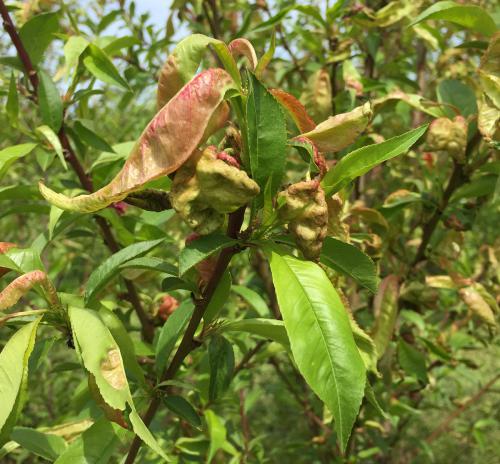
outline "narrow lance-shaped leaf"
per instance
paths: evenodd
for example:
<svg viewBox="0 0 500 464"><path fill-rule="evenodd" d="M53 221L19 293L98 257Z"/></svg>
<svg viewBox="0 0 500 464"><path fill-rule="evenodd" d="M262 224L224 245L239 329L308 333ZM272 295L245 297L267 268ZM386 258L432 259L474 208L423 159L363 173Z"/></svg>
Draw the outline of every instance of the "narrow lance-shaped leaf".
<svg viewBox="0 0 500 464"><path fill-rule="evenodd" d="M203 56L207 51L209 45L213 46L215 50L226 70L231 76L238 87L241 87L241 80L238 68L228 48L222 41L200 34L194 34L185 38L178 43L173 52L168 58L160 73L158 84L157 99L157 105L159 110L173 98L184 85L192 79L198 69Z"/></svg>
<svg viewBox="0 0 500 464"><path fill-rule="evenodd" d="M397 317L398 309L399 286L397 276L393 275L389 275L383 279L379 287L379 290L374 300L375 324L371 334L376 347L379 358L384 354L392 337Z"/></svg>
<svg viewBox="0 0 500 464"><path fill-rule="evenodd" d="M278 191L285 168L286 154L286 127L284 114L280 105L259 80L254 75L249 73L249 92L246 109L248 126L249 167L254 179L264 191L269 178L271 178L271 194Z"/></svg>
<svg viewBox="0 0 500 464"><path fill-rule="evenodd" d="M92 212L103 208L126 197L128 193L139 190L145 183L175 171L187 160L196 149L198 145L224 122L224 118L217 121L217 125L211 127L211 118L223 100L226 91L234 86L231 77L222 69L211 69L197 75L194 79L184 86L182 90L159 111L143 132L122 169L108 185L91 194L70 198L49 189L44 184L40 184L40 191L47 200L61 209L84 212Z"/></svg>
<svg viewBox="0 0 500 464"><path fill-rule="evenodd" d="M255 74L258 79L260 79L264 71L272 59L274 55L276 47L276 33L277 32L273 31L269 48L260 59L255 69Z"/></svg>
<svg viewBox="0 0 500 464"><path fill-rule="evenodd" d="M323 270L317 264L275 251L270 251L270 262L272 275L280 308L289 338L294 359L300 371L310 386L333 414L341 450L345 449L364 394L366 378L366 369L355 342L347 313L337 293Z"/></svg>
<svg viewBox="0 0 500 464"><path fill-rule="evenodd" d="M44 124L48 125L54 132L58 132L61 126L63 118L63 104L57 88L49 75L43 71L39 71L38 74L39 78L38 97L40 111Z"/></svg>
<svg viewBox="0 0 500 464"><path fill-rule="evenodd" d="M420 127L380 143L366 146L351 152L344 157L331 169L327 173L322 181L322 186L325 191L325 194L329 195L338 191L354 179L364 174L377 165L407 151L427 130L428 125L424 125Z"/></svg>
<svg viewBox="0 0 500 464"><path fill-rule="evenodd" d="M0 446L2 446L8 439L22 408L24 401L24 391L27 385L28 365L29 358L33 349L37 330L41 318L27 324L17 331L8 341L0 354Z"/></svg>
<svg viewBox="0 0 500 464"><path fill-rule="evenodd" d="M364 131L371 119L373 113L369 102L347 113L339 114L331 117L317 125L313 130L301 134L301 136L306 137L315 143L320 152L336 152L341 150L354 142L359 135Z"/></svg>

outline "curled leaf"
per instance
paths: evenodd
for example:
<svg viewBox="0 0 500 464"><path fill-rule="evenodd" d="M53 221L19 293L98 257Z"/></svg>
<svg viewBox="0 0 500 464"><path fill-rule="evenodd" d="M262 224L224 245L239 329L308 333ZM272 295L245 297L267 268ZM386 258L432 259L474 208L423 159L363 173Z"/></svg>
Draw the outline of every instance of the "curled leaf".
<svg viewBox="0 0 500 464"><path fill-rule="evenodd" d="M355 141L356 138L364 131L371 119L373 113L369 101L363 105L356 108L350 112L336 115L331 117L319 124L312 130L300 135L308 138L314 142L318 148L320 152L336 152L346 147Z"/></svg>
<svg viewBox="0 0 500 464"><path fill-rule="evenodd" d="M497 327L495 316L491 307L490 306L477 289L472 286L468 286L470 287L463 288L459 290L459 294L461 298L473 314L478 317L481 321L486 323L489 327L493 328Z"/></svg>
<svg viewBox="0 0 500 464"><path fill-rule="evenodd" d="M227 113L220 113L220 105L223 100L225 92L234 85L232 79L224 70L216 68L201 72L187 84L159 111L143 132L122 169L108 185L91 194L70 198L51 190L41 183L40 188L41 193L49 202L62 209L83 212L93 212L125 198L129 193L139 190L147 182L176 171L191 155L202 141L212 132L219 128L226 119Z"/></svg>
<svg viewBox="0 0 500 464"><path fill-rule="evenodd" d="M240 55L245 57L248 61L252 70L256 69L258 61L253 45L246 39L242 38L239 38L234 40L229 43L228 48L234 58Z"/></svg>
<svg viewBox="0 0 500 464"><path fill-rule="evenodd" d="M59 306L59 301L55 290L52 284L49 280L44 271L36 270L27 273L17 278L6 287L0 294L0 311L7 309L13 306L30 290L36 285L40 284L44 290L47 298L51 306Z"/></svg>
<svg viewBox="0 0 500 464"><path fill-rule="evenodd" d="M311 76L308 80L306 88L300 99L312 117L316 121L321 121L323 120L332 114L332 98L331 83L329 73L324 69L320 69Z"/></svg>
<svg viewBox="0 0 500 464"><path fill-rule="evenodd" d="M159 109L161 108L175 96L183 86L193 78L209 45L213 47L225 68L234 80L239 88L241 80L237 66L232 55L228 48L222 41L200 34L193 34L180 41L172 53L168 58L160 73L158 84L157 99L157 104Z"/></svg>
<svg viewBox="0 0 500 464"><path fill-rule="evenodd" d="M7 242L0 242L0 254L5 254L8 250L17 246L15 243ZM3 267L0 266L0 277L1 277L8 272L9 272L10 269Z"/></svg>
<svg viewBox="0 0 500 464"><path fill-rule="evenodd" d="M269 91L289 114L297 127L302 132L312 131L315 127L315 123L309 115L306 109L299 100L292 95L280 89L269 89Z"/></svg>

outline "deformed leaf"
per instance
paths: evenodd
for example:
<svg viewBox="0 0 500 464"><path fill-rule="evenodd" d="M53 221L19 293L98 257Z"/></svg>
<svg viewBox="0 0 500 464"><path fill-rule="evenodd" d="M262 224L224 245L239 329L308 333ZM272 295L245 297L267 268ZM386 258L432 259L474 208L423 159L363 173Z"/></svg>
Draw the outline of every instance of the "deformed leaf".
<svg viewBox="0 0 500 464"><path fill-rule="evenodd" d="M155 116L143 132L122 169L108 185L91 194L70 198L52 191L41 182L40 191L47 200L61 209L84 212L93 212L125 198L127 194L140 189L146 183L175 171L190 157L200 143L205 139L224 122L224 118L219 119L214 127L212 117L223 100L226 91L234 86L231 78L223 69L210 69L199 74L183 87Z"/></svg>
<svg viewBox="0 0 500 464"><path fill-rule="evenodd" d="M341 150L354 142L359 135L364 131L371 119L373 113L369 102L347 113L339 114L331 117L319 124L312 130L301 135L313 141L321 152L336 152Z"/></svg>
<svg viewBox="0 0 500 464"><path fill-rule="evenodd" d="M313 130L316 126L316 125L312 118L308 114L306 109L299 100L292 95L280 89L269 89L269 91L289 114L297 127L302 132L308 132Z"/></svg>
<svg viewBox="0 0 500 464"><path fill-rule="evenodd" d="M322 68L312 74L308 80L305 90L301 96L300 100L310 114L314 121L322 121L329 117L332 113L332 94L330 76L327 70Z"/></svg>
<svg viewBox="0 0 500 464"><path fill-rule="evenodd" d="M255 70L257 66L258 60L254 48L248 39L240 38L234 40L229 43L228 48L232 55L235 59L238 55L244 56L248 61L250 65L250 70Z"/></svg>
<svg viewBox="0 0 500 464"><path fill-rule="evenodd" d="M487 324L490 328L496 328L497 324L493 310L487 302L479 292L473 286L469 286L459 290L459 294L461 298L465 303L472 313L476 316L483 322Z"/></svg>

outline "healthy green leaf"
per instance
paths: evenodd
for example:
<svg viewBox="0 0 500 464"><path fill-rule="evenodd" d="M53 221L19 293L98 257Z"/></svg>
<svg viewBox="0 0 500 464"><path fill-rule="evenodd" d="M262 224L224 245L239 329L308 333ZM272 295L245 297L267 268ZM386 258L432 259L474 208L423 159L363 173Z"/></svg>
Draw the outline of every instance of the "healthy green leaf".
<svg viewBox="0 0 500 464"><path fill-rule="evenodd" d="M104 51L103 52L100 48L93 44L89 44L85 51L85 57L83 58L83 62L86 68L98 79L105 83L119 87L125 90L130 90L127 82L120 74Z"/></svg>
<svg viewBox="0 0 500 464"><path fill-rule="evenodd" d="M261 57L255 69L255 75L257 79L261 79L263 73L272 59L274 55L276 47L276 33L277 32L273 31L269 47L265 53Z"/></svg>
<svg viewBox="0 0 500 464"><path fill-rule="evenodd" d="M477 113L477 108L476 97L473 89L460 81L452 79L447 79L440 82L436 89L439 101L445 103L452 105L459 109L462 115L466 117ZM452 118L457 115L455 112L448 108L446 110L448 117Z"/></svg>
<svg viewBox="0 0 500 464"><path fill-rule="evenodd" d="M210 442L207 459L206 463L210 464L217 451L222 448L226 440L226 428L221 418L215 414L212 410L206 410L204 415L207 423L210 438Z"/></svg>
<svg viewBox="0 0 500 464"><path fill-rule="evenodd" d="M232 280L230 272L227 269L222 276L220 281L216 288L212 297L204 313L203 318L205 323L208 324L212 322L219 314L223 308L229 296L231 288Z"/></svg>
<svg viewBox="0 0 500 464"><path fill-rule="evenodd" d="M220 397L228 388L233 377L234 367L235 362L233 349L231 343L222 336L216 335L212 337L208 346L208 356L210 369L209 400L213 401Z"/></svg>
<svg viewBox="0 0 500 464"><path fill-rule="evenodd" d="M221 234L208 234L188 243L179 255L179 276L183 275L201 261L209 257L225 248L235 245L237 241Z"/></svg>
<svg viewBox="0 0 500 464"><path fill-rule="evenodd" d="M83 37L79 36L70 36L65 44L63 48L65 59L65 70L67 75L71 76L76 72L76 68L78 64L80 57L85 50L89 44L88 40Z"/></svg>
<svg viewBox="0 0 500 464"><path fill-rule="evenodd" d="M193 406L184 398L180 396L174 395L167 395L163 400L166 407L179 416L195 427L199 428L202 425L201 420Z"/></svg>
<svg viewBox="0 0 500 464"><path fill-rule="evenodd" d="M27 388L28 366L28 361L34 346L37 330L41 317L32 322L25 325L20 329L8 340L0 354L0 396L2 400L0 403L0 446L6 443L23 407L25 399L24 397Z"/></svg>
<svg viewBox="0 0 500 464"><path fill-rule="evenodd" d="M269 313L269 309L267 304L259 293L247 287L240 285L232 285L231 290L239 295L251 305L260 317L266 317Z"/></svg>
<svg viewBox="0 0 500 464"><path fill-rule="evenodd" d="M43 123L50 127L56 134L59 130L63 120L63 104L57 88L49 75L42 70L38 72L39 79L38 94L38 100Z"/></svg>
<svg viewBox="0 0 500 464"><path fill-rule="evenodd" d="M18 443L22 447L34 454L50 461L54 461L66 450L67 446L65 440L61 437L53 434L45 433L35 429L26 427L15 427L11 434L11 439Z"/></svg>
<svg viewBox="0 0 500 464"><path fill-rule="evenodd" d="M83 142L92 147L105 152L114 152L113 148L101 137L93 131L87 127L80 121L76 120L73 126L73 129L78 136Z"/></svg>
<svg viewBox="0 0 500 464"><path fill-rule="evenodd" d="M353 151L348 154L344 157L331 169L327 173L323 179L322 186L326 195L330 195L338 191L354 179L364 174L377 165L407 151L413 145L417 142L427 129L428 125L424 125L415 129L377 144L369 145Z"/></svg>
<svg viewBox="0 0 500 464"><path fill-rule="evenodd" d="M181 304L169 317L163 326L156 344L155 365L155 369L159 377L165 369L171 353L177 341L187 324L194 310L194 305L190 299L186 299Z"/></svg>
<svg viewBox="0 0 500 464"><path fill-rule="evenodd" d="M26 144L14 145L6 148L0 151L0 179L6 174L12 164L19 159L27 155L33 151L37 144L33 143L24 143Z"/></svg>
<svg viewBox="0 0 500 464"><path fill-rule="evenodd" d="M55 12L53 13L44 13L35 15L23 25L19 31L20 38L28 54L33 65L37 67L42 58L45 51L55 37L55 32L59 31L59 14Z"/></svg>
<svg viewBox="0 0 500 464"><path fill-rule="evenodd" d="M158 239L158 240L139 242L122 249L102 262L92 273L87 281L85 295L85 301L88 302L92 300L96 295L119 271L121 265L150 251L164 241L164 239Z"/></svg>
<svg viewBox="0 0 500 464"><path fill-rule="evenodd" d="M401 366L407 374L415 376L420 381L424 384L428 384L427 369L425 359L423 354L415 348L404 341L404 340L400 340L398 346L398 358Z"/></svg>
<svg viewBox="0 0 500 464"><path fill-rule="evenodd" d="M364 394L366 375L364 363L356 346L347 313L337 293L323 270L313 262L300 260L292 256L272 251L270 258L271 271L281 312L289 338L294 359L300 371L310 386L333 414L341 450L345 449Z"/></svg>
<svg viewBox="0 0 500 464"><path fill-rule="evenodd" d="M259 336L279 343L289 350L290 344L286 330L283 321L272 319L256 318L254 319L245 319L226 323L221 326L220 330L224 332L229 331L244 332Z"/></svg>
<svg viewBox="0 0 500 464"><path fill-rule="evenodd" d="M13 126L17 126L18 121L19 107L19 100L15 76L13 72L11 72L10 82L9 85L9 89L6 106L6 111L10 121Z"/></svg>
<svg viewBox="0 0 500 464"><path fill-rule="evenodd" d="M249 92L247 100L246 110L248 127L247 128L249 153L249 166L253 179L260 185L262 193L270 177L271 179L271 193L275 194L279 189L285 168L286 154L286 130L285 117L281 106L253 74L249 73Z"/></svg>
<svg viewBox="0 0 500 464"><path fill-rule="evenodd" d="M497 29L494 21L490 15L481 7L474 5L459 4L453 1L440 1L435 3L425 10L412 21L410 25L411 26L427 20L441 20L448 21L489 36L493 35Z"/></svg>
<svg viewBox="0 0 500 464"><path fill-rule="evenodd" d="M371 292L376 293L378 284L377 269L372 259L356 247L352 245L331 237L327 237L324 241L320 259L321 263L330 267L338 272L351 277L361 285L370 290Z"/></svg>
<svg viewBox="0 0 500 464"><path fill-rule="evenodd" d="M62 146L58 137L54 131L50 127L46 125L42 125L37 127L36 131L40 133L49 143L53 148L65 170L67 170L67 164L64 155L63 151Z"/></svg>

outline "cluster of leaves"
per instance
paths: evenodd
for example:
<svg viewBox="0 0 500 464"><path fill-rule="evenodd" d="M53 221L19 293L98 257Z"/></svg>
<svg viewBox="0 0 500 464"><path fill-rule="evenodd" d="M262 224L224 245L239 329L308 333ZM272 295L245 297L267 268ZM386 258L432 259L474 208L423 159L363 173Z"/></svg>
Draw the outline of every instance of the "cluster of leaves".
<svg viewBox="0 0 500 464"><path fill-rule="evenodd" d="M2 235L0 245L0 328L4 345L0 354L0 458L23 460L27 452L58 463L107 462L123 455L130 464L140 452L140 462L345 462L438 459L440 450L433 446L457 416L487 394L500 376L484 379L476 355L496 348L499 245L495 225L499 197L500 45L491 3L468 5L452 2L335 2L321 6L258 2L250 7L239 0L174 1L166 26L154 26L147 14L137 15L135 2L96 2L84 11L77 2L28 1L23 4L0 2L7 40L1 43L0 89L3 100L0 161ZM414 438L419 412L456 399L445 379L472 371L483 386L442 424ZM473 425L474 440L488 454L486 434L500 419L480 417ZM174 30L185 27L193 33L179 40Z"/></svg>

